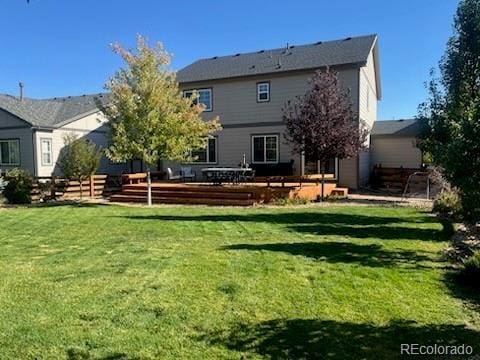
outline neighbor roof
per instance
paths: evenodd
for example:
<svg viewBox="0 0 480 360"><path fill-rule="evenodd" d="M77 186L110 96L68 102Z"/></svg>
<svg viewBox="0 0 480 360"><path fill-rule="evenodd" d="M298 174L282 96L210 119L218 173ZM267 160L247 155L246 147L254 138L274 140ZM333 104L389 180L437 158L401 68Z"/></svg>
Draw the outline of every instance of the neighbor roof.
<svg viewBox="0 0 480 360"><path fill-rule="evenodd" d="M418 136L421 131L421 122L417 119L402 119L398 120L393 120L375 121L372 129L371 136Z"/></svg>
<svg viewBox="0 0 480 360"><path fill-rule="evenodd" d="M177 78L180 83L191 82L266 74L297 70L321 68L327 66L354 64L364 65L367 61L368 55L376 43L377 35L362 36L298 46L292 46L269 50L264 50L248 53L202 59L195 62L178 71Z"/></svg>
<svg viewBox="0 0 480 360"><path fill-rule="evenodd" d="M27 122L33 126L44 127L59 127L89 114L98 111L97 101L107 101L108 94L98 94L63 97L47 99L37 99L25 98L21 99L13 96L0 94L0 108Z"/></svg>

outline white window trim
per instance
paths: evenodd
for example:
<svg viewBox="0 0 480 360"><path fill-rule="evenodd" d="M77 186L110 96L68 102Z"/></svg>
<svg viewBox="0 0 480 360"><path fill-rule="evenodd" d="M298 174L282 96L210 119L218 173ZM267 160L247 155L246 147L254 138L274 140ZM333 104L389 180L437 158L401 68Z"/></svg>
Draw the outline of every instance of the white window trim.
<svg viewBox="0 0 480 360"><path fill-rule="evenodd" d="M209 112L213 111L213 93L212 88L202 88L198 89L193 89L185 90L183 91L183 95L185 98L187 94L192 94L193 92L197 92L197 102L201 94L198 94L202 91L206 91L209 92L210 96L210 101L209 106L202 104L206 106L205 107L204 112Z"/></svg>
<svg viewBox="0 0 480 360"><path fill-rule="evenodd" d="M209 143L207 140L207 145L205 149L206 153L207 160L206 162L194 161L189 162L186 164L196 165L215 164L219 163L218 162L218 137L216 136L212 136L208 138L210 139L208 140L213 139L215 140L215 157L216 161L209 161Z"/></svg>
<svg viewBox="0 0 480 360"><path fill-rule="evenodd" d="M41 158L41 162L42 166L49 166L53 165L53 158L52 139L50 138L40 138L40 150L41 150L40 154ZM44 150L44 141L50 143L50 162L45 162L44 159Z"/></svg>
<svg viewBox="0 0 480 360"><path fill-rule="evenodd" d="M257 84L257 102L269 102L270 100L270 83L268 82L260 82L258 83ZM260 91L260 86L263 85L267 85L267 91ZM265 93L267 94L267 99L260 99L260 94L262 94Z"/></svg>
<svg viewBox="0 0 480 360"><path fill-rule="evenodd" d="M5 142L9 144L8 146L10 146L10 143L14 142L18 144L19 162L15 163L5 163L1 162L2 160L0 155L0 165L5 166L20 166L20 156L21 158L20 151L20 143L19 139L0 139L0 143Z"/></svg>
<svg viewBox="0 0 480 360"><path fill-rule="evenodd" d="M263 134L261 135L252 135L251 138L251 160L253 164L275 164L279 162L279 138L278 134ZM276 159L273 161L267 161L266 150L267 149L266 144L266 138L268 137L275 137L276 139ZM254 158L254 139L257 138L264 138L264 146L263 152L264 150L264 161L255 161Z"/></svg>

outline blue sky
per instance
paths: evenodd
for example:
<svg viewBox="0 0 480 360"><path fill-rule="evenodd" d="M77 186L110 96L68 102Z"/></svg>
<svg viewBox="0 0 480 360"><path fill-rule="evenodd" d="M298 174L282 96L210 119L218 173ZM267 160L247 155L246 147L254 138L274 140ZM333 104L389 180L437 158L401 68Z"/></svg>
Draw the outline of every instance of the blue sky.
<svg viewBox="0 0 480 360"><path fill-rule="evenodd" d="M0 93L17 94L19 80L25 83L26 97L48 97L100 92L106 80L122 63L109 49L109 44L117 40L127 46L133 46L137 32L147 36L153 41L160 40L174 56L173 66L176 70L199 58L280 47L286 44L302 44L325 40L375 33L379 34L383 99L379 105L378 119L385 119L409 117L416 114L418 104L426 98L424 83L428 78L429 69L436 66L445 49L445 44L452 31L452 20L457 0L411 0L397 1L375 0L310 1L262 0L223 1L217 0L192 1L122 0L31 0L29 5L25 0L0 0Z"/></svg>

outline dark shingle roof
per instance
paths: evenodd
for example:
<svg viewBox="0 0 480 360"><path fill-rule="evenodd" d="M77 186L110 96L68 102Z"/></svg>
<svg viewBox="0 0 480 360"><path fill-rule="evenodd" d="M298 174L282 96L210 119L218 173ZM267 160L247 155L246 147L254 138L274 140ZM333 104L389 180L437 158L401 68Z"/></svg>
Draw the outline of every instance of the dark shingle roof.
<svg viewBox="0 0 480 360"><path fill-rule="evenodd" d="M306 69L313 69L328 66L352 64L362 64L366 63L369 53L376 41L376 35L368 35L312 44L260 51L249 53L203 59L197 61L178 71L177 78L180 83L239 77Z"/></svg>
<svg viewBox="0 0 480 360"><path fill-rule="evenodd" d="M371 134L373 136L418 136L421 132L421 122L417 119L402 119L398 120L375 121Z"/></svg>
<svg viewBox="0 0 480 360"><path fill-rule="evenodd" d="M75 120L81 116L98 110L97 101L107 101L108 94L100 94L76 96L46 99L38 99L24 98L21 100L17 97L0 94L0 108L35 126L54 127L58 127Z"/></svg>

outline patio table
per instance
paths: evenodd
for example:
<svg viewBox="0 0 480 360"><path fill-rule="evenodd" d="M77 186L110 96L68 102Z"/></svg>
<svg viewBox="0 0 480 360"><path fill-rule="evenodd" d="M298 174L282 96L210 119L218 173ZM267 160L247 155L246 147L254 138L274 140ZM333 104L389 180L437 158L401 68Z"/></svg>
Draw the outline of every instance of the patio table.
<svg viewBox="0 0 480 360"><path fill-rule="evenodd" d="M249 177L253 177L254 170L250 168L245 168L223 167L213 167L202 169L202 173L206 179L214 183L219 185L225 182L230 182L235 184Z"/></svg>

